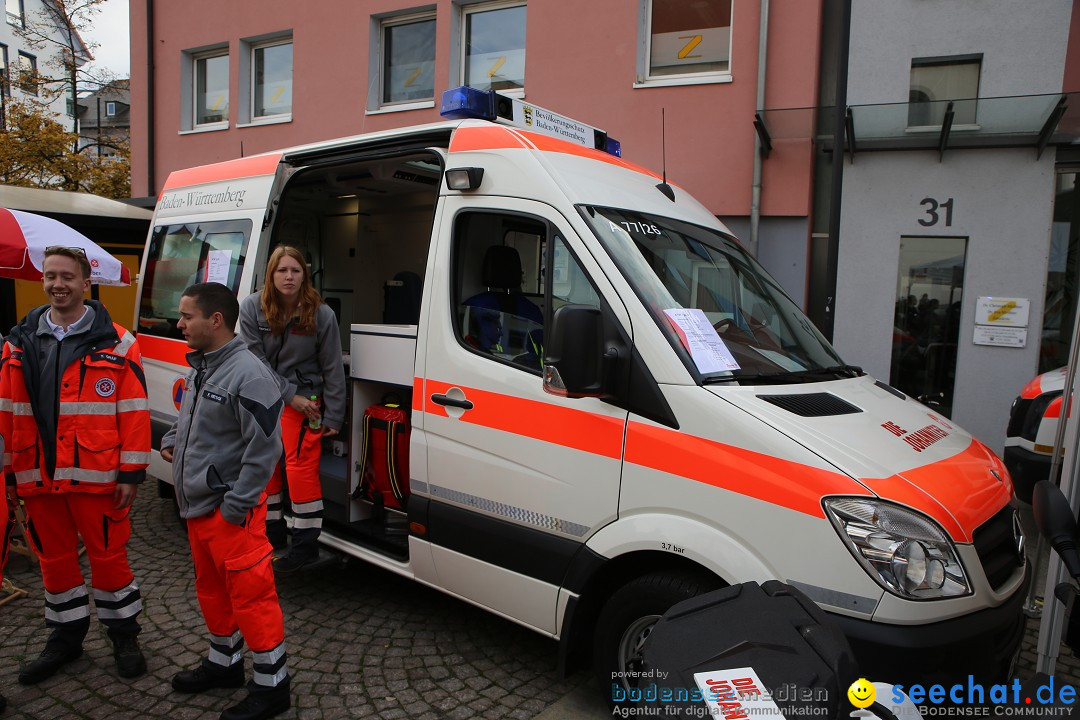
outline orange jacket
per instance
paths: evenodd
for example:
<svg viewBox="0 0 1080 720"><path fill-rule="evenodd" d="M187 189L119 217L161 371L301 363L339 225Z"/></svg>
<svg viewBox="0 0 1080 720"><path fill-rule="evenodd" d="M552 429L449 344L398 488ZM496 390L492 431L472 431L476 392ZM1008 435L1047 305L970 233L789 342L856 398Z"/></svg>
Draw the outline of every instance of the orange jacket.
<svg viewBox="0 0 1080 720"><path fill-rule="evenodd" d="M93 301L87 302L96 312L90 329L66 338L58 347L42 317L48 306L32 311L7 339L0 362L0 434L7 440L3 463L7 483L16 485L19 496L57 492L113 493L116 483L142 483L150 456L151 437L146 387L138 344L131 333L112 322L103 306ZM42 348L57 354L65 366L58 371L59 383L40 366Z"/></svg>

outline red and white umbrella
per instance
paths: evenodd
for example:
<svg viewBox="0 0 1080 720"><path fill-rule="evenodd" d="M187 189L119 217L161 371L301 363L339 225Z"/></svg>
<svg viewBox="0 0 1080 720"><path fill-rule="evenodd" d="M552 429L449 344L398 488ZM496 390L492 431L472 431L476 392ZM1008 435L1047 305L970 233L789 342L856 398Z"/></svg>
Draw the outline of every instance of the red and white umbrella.
<svg viewBox="0 0 1080 720"><path fill-rule="evenodd" d="M105 285L130 285L130 272L122 263L91 240L65 224L47 217L23 211L0 208L0 277L17 279L38 280L42 279L42 266L46 248L51 246L78 247L85 252L91 267L91 283Z"/></svg>

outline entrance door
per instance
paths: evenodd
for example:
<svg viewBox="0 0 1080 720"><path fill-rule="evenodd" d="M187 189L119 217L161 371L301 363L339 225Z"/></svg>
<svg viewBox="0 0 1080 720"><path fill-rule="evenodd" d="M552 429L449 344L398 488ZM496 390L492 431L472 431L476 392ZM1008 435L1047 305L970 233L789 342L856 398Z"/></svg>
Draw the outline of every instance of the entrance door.
<svg viewBox="0 0 1080 720"><path fill-rule="evenodd" d="M492 198L448 198L444 203L431 297L437 299L428 318L423 406L429 487L411 489L429 495L428 535L440 584L452 592L546 632L554 633L558 593L570 560L592 533L616 518L626 412L594 398L568 399L545 394L542 385L543 338L553 307L568 303L606 305L629 330L628 318L608 286L590 280L603 277L593 261L568 232L568 222L547 205L523 200Z"/></svg>

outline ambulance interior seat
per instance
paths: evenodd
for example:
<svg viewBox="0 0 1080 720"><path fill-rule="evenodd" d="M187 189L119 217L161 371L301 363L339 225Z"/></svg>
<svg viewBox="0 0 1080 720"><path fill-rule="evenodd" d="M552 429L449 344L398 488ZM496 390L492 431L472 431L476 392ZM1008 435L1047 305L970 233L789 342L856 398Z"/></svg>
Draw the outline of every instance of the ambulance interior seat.
<svg viewBox="0 0 1080 720"><path fill-rule="evenodd" d="M387 324L410 325L415 325L419 322L421 306L423 283L422 279L417 273L409 271L400 271L394 275L392 280L386 282L384 289L384 300L383 323Z"/></svg>
<svg viewBox="0 0 1080 720"><path fill-rule="evenodd" d="M511 349L526 350L535 342L539 342L535 335L539 330L534 330L521 337L511 337L510 328L505 326L503 316L517 316L542 327L543 320L540 308L521 292L522 268L520 256L515 248L503 244L486 248L482 266L482 283L489 289L465 299L466 313L470 330L468 338L478 349L489 352L503 352Z"/></svg>

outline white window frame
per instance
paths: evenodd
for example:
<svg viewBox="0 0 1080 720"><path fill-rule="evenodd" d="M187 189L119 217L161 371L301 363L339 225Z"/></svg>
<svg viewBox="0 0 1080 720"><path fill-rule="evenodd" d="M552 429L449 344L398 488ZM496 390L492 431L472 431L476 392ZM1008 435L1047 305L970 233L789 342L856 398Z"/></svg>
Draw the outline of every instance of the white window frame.
<svg viewBox="0 0 1080 720"><path fill-rule="evenodd" d="M295 102L295 81L290 102L290 112L259 116L255 116L256 99L255 54L258 50L285 44L293 45L293 61L295 70L295 55L296 49L292 31L288 30L241 39L240 44L241 50L239 54L239 76L243 85L239 94L240 102L238 109L238 127L244 127L291 122L293 115L292 109Z"/></svg>
<svg viewBox="0 0 1080 720"><path fill-rule="evenodd" d="M20 28L25 29L25 0L16 0L19 7L19 13L16 15L7 10L7 3L12 0L5 0L5 10L6 20L9 25Z"/></svg>
<svg viewBox="0 0 1080 720"><path fill-rule="evenodd" d="M391 27L426 21L436 21L436 34L438 25L435 5L419 8L412 8L395 13L372 16L369 49L370 86L366 114L374 114L431 108L435 106L435 99L437 82L433 84L433 96L429 99L424 99L383 103L385 72L385 58L384 47L386 30Z"/></svg>
<svg viewBox="0 0 1080 720"><path fill-rule="evenodd" d="M221 130L230 128L228 119L219 122L211 123L196 124L196 116L197 108L195 83L197 75L195 69L199 61L215 57L224 56L231 59L231 52L228 44L222 43L216 45L190 49L182 51L181 74L181 121L180 134ZM231 95L231 81L228 93ZM231 66L229 72L231 77L232 70Z"/></svg>
<svg viewBox="0 0 1080 720"><path fill-rule="evenodd" d="M116 101L107 101L105 104L105 117L115 117L117 113L116 110Z"/></svg>
<svg viewBox="0 0 1080 720"><path fill-rule="evenodd" d="M527 7L528 3L523 0L501 0L494 2L489 2L485 0L476 0L472 2L462 0L455 3L457 10L454 14L454 25L451 29L454 47L452 47L451 86L455 87L465 85L465 74L467 46L465 35L467 24L466 20L468 15L475 13L523 6ZM524 87L499 90L499 94L509 97L524 98L527 91ZM526 46L526 79L527 77L528 55Z"/></svg>
<svg viewBox="0 0 1080 720"><path fill-rule="evenodd" d="M10 64L8 51L8 47L5 43L0 43L0 96L5 97L10 97L11 88L10 71Z"/></svg>
<svg viewBox="0 0 1080 720"><path fill-rule="evenodd" d="M20 50L18 53L18 58L16 70L18 78L17 85L23 94L30 95L37 97L39 94L39 87L37 65L37 58L33 55ZM24 71L23 60L28 61L29 69L33 74L33 90L28 90L24 85L22 79L22 74Z"/></svg>
<svg viewBox="0 0 1080 720"><path fill-rule="evenodd" d="M956 122L951 126L951 130L968 131L981 129L977 119L979 95L982 89L982 77L984 57L982 53L974 53L951 56L912 57L909 68L913 70L917 67L940 67L952 65L977 64L979 70L974 98L953 98L954 101L974 100L976 122L968 123L960 123ZM926 125L911 125L906 123L910 118L910 108L909 117L905 119L905 132L912 134L941 132L942 123ZM910 92L911 86L909 80L909 109L911 104L910 99Z"/></svg>
<svg viewBox="0 0 1080 720"><path fill-rule="evenodd" d="M708 71L650 76L652 45L652 8L653 0L639 0L639 33L636 81L632 84L634 88L642 88L701 84L732 83L734 62L733 42L735 26L735 5L738 0L732 0L728 47L728 69L724 71Z"/></svg>

